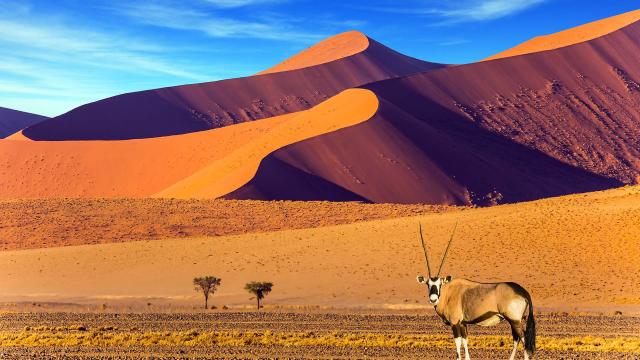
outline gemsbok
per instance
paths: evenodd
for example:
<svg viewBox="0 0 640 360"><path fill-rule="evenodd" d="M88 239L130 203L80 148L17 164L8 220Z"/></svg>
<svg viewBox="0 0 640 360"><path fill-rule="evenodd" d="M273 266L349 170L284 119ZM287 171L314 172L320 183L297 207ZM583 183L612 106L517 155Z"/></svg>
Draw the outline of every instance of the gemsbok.
<svg viewBox="0 0 640 360"><path fill-rule="evenodd" d="M427 291L430 304L434 306L436 312L446 325L451 326L456 347L457 359L461 360L461 346L463 346L466 360L470 359L467 343L467 325L472 324L483 326L493 326L504 320L508 321L511 327L513 339L513 349L509 360L514 360L517 351L518 343L523 341L524 349L524 358L528 359L535 351L535 342L536 334L532 300L528 292L521 286L512 282L486 283L480 283L464 279L452 279L451 275L441 278L440 274L446 259L458 223L456 223L443 256L436 276L432 276L427 250L422 233L422 228L420 223L420 236L429 275L428 279L420 275L416 278L419 283L427 285ZM522 326L526 316L526 330Z"/></svg>

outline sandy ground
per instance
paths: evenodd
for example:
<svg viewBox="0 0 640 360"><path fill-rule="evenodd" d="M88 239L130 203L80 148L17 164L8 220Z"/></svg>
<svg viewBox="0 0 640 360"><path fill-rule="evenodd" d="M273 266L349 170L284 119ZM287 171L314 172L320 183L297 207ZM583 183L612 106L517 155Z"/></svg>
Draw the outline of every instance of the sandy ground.
<svg viewBox="0 0 640 360"><path fill-rule="evenodd" d="M370 313L330 313L314 312L292 313L266 312L208 312L210 313L168 314L148 313L144 314L40 313L0 314L0 342L0 355L3 359L26 358L68 358L87 359L132 358L213 359L284 359L340 359L367 358L438 359L454 357L453 343L449 337L449 330L433 314L409 313L382 314ZM86 336L94 339L104 337L127 337L153 332L163 334L190 333L192 337L209 333L255 334L263 339L284 333L290 338L304 336L311 339L327 336L339 337L349 333L350 338L369 336L389 338L407 336L421 336L443 339L433 346L367 345L352 343L345 345L328 344L310 345L247 344L243 345L203 345L193 341L178 345L91 346L82 345L52 346L6 346L5 333L22 333L32 337L28 341L53 332L57 338L74 336ZM624 338L628 342L638 342L637 335L640 331L640 318L621 317L537 315L538 345L537 359L638 359L638 352L588 352L580 345L601 337L604 344L617 338ZM491 328L470 327L471 354L473 359L486 359L507 358L511 344L509 327L504 323ZM502 341L490 348L480 339L497 335ZM552 344L559 344L571 338L579 345L567 346L563 349L551 349Z"/></svg>
<svg viewBox="0 0 640 360"><path fill-rule="evenodd" d="M483 60L491 60L530 53L555 49L594 39L608 34L633 23L640 20L640 10L637 10L629 12L589 23L545 36L539 36L525 42L514 47L489 57Z"/></svg>
<svg viewBox="0 0 640 360"><path fill-rule="evenodd" d="M0 200L0 250L14 250L105 243L174 238L185 238L266 232L319 227L382 219L387 219L451 211L460 211L460 208L428 205L369 204L357 202L296 202L288 201L216 200L205 199L193 200L142 198L124 199L42 199Z"/></svg>
<svg viewBox="0 0 640 360"><path fill-rule="evenodd" d="M640 246L637 241L640 229L640 187L626 187L607 191L562 197L519 204L324 227L232 236L201 237L0 252L1 301L61 301L93 303L162 301L198 305L201 296L194 292L191 283L192 277L211 274L222 278L222 285L210 302L217 305L246 306L253 303L243 287L247 281L266 280L276 283L265 303L287 306L406 308L425 307L425 290L414 280L425 268L417 231L418 222L422 222L433 263L440 258L454 223L460 222L444 273L480 281L517 281L532 293L536 308L577 311L638 312L640 301Z"/></svg>

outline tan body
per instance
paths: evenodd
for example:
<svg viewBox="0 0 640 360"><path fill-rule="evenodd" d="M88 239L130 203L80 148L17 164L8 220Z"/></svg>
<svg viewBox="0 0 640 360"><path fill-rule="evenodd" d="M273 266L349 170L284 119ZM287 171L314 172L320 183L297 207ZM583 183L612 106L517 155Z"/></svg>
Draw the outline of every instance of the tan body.
<svg viewBox="0 0 640 360"><path fill-rule="evenodd" d="M513 283L479 283L464 279L454 279L442 285L439 303L435 308L436 312L448 325L455 324L476 324L482 326L493 326L505 319L520 321L526 314L528 303L526 297L522 292L523 288Z"/></svg>

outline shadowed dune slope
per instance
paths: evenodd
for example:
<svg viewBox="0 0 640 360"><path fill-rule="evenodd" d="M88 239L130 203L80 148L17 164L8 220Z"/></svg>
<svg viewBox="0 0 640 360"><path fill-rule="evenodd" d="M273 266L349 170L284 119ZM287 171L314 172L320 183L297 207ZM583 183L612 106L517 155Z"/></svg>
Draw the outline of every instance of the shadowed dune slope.
<svg viewBox="0 0 640 360"><path fill-rule="evenodd" d="M639 182L640 167L640 67L636 60L640 55L640 23L634 23L603 37L555 50L473 64L449 67L366 85L380 100L379 110L372 120L360 125L291 145L274 153L272 157L306 173L329 181L372 202L421 202L445 204L488 204L519 201L606 188ZM268 176L274 173L265 163L257 177L244 188L226 196L230 198L257 198L288 199L288 194L268 190L274 187ZM287 187L279 181L276 186Z"/></svg>
<svg viewBox="0 0 640 360"><path fill-rule="evenodd" d="M441 257L455 221L459 224L443 273L484 282L515 281L526 287L532 294L536 308L551 308L568 310L639 311L640 297L640 248L636 245L640 231L640 189L636 186L524 203L333 226L207 238L175 239L0 252L1 301L65 301L102 303L114 300L156 304L162 298L200 304L203 295L193 291L192 278L197 275L210 274L223 278L222 284L209 303L219 305L249 305L253 303L242 289L245 283L259 278L273 282L276 286L265 302L277 305L309 305L357 307L428 308L424 287L416 283L416 275L426 271L418 233L418 222L422 223L430 255L434 262ZM128 222L131 215L123 210L109 221ZM256 212L252 207L236 208L245 217ZM317 205L318 212L307 212L309 218L322 217L322 205ZM353 215L353 208L347 207L344 211Z"/></svg>
<svg viewBox="0 0 640 360"><path fill-rule="evenodd" d="M556 33L548 35L536 37L514 47L489 57L483 60L492 60L507 57L542 51L551 50L594 39L608 34L640 20L640 10L637 10L592 22Z"/></svg>
<svg viewBox="0 0 640 360"><path fill-rule="evenodd" d="M113 141L29 141L8 139L0 141L0 176L2 180L0 198L69 197L128 197L151 196L190 198L214 198L239 188L251 179L263 158L271 152L291 143L346 127L369 119L377 109L377 99L370 91L362 89L349 89L309 110L202 132L157 138ZM348 200L364 200L337 186L321 179L296 174L301 182L323 193L321 199Z"/></svg>
<svg viewBox="0 0 640 360"><path fill-rule="evenodd" d="M310 138L328 133L363 122L371 118L378 108L378 100L372 92L362 89L349 89L308 110L290 115L289 119L271 128L264 136L256 137L250 142L233 150L228 156L207 166L187 178L176 183L155 195L159 197L184 198L217 198L225 195L243 186L253 178L261 161L271 153L287 145ZM305 178L299 181L299 186L311 186L323 192L323 197L327 197L340 199L348 194L337 186L324 182L325 187L311 179ZM299 178L294 173L285 179L289 181ZM296 192L296 187L292 186L288 189L282 189L285 193L289 191ZM279 172L284 169L272 169L273 172ZM352 196L346 200L355 200Z"/></svg>
<svg viewBox="0 0 640 360"><path fill-rule="evenodd" d="M303 64L307 67L294 70L220 81L174 87L124 94L82 106L67 113L24 130L23 134L32 140L105 140L143 138L179 134L221 127L237 123L266 118L308 109L317 104L346 89L374 81L401 76L443 66L422 61L402 55L359 33L352 32L346 37L360 45L353 51L335 56L322 51L319 57L327 63L311 66L318 49L312 49L294 58L296 66ZM330 44L334 43L331 38L324 42Z"/></svg>
<svg viewBox="0 0 640 360"><path fill-rule="evenodd" d="M47 117L15 110L0 107L0 139L5 138L29 126L47 119Z"/></svg>

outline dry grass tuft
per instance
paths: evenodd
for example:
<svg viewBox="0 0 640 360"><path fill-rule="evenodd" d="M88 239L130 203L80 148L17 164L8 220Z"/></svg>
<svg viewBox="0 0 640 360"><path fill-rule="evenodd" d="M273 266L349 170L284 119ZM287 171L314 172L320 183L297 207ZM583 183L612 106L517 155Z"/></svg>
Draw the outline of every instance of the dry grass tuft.
<svg viewBox="0 0 640 360"><path fill-rule="evenodd" d="M44 331L33 329L37 331L24 331L17 333L0 333L0 347L19 346L23 347L46 346L64 347L75 346L100 346L123 347L146 346L287 346L372 347L399 347L453 348L453 343L449 335L416 335L336 332L326 333L305 332L239 331L199 332L195 330L176 332L106 332L102 331L72 332ZM621 337L609 338L585 336L560 338L550 337L538 337L538 349L564 351L615 352L640 353L640 337ZM510 338L492 335L470 337L470 347L482 349L509 349L512 345Z"/></svg>

